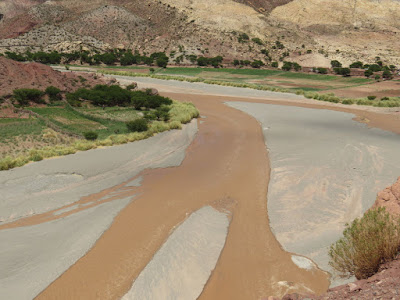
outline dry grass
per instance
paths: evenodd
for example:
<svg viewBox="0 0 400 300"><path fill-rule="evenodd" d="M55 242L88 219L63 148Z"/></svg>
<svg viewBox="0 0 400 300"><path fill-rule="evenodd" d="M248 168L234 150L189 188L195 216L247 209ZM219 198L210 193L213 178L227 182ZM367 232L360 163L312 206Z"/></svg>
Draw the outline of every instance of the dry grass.
<svg viewBox="0 0 400 300"><path fill-rule="evenodd" d="M367 212L362 218L354 220L351 224L347 224L346 228L341 239L331 246L329 254L330 258L330 265L343 277L349 277L353 275L358 279L364 279L370 277L378 271L380 264L390 260L394 259L398 252L400 244L400 219L395 219L389 215L384 208L378 208Z"/></svg>

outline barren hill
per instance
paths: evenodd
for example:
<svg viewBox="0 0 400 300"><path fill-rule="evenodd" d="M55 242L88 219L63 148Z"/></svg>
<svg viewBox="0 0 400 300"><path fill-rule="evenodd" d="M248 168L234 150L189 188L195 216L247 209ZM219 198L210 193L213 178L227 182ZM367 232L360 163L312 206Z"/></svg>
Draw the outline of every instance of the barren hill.
<svg viewBox="0 0 400 300"><path fill-rule="evenodd" d="M110 47L129 48L149 53L156 51L176 52L176 57L192 54L210 56L221 55L229 59L261 59L268 63L260 49L268 49L273 60L289 60L296 61L306 66L325 66L331 59L337 59L346 64L359 60L372 63L378 55L385 63L400 64L400 42L398 38L400 31L400 2L393 0L341 0L201 0L197 1L177 0L144 1L132 0L104 0L12 1L8 0L0 5L0 14L4 15L0 23L0 52L11 51L23 52L31 48L35 49L72 51L79 47L86 47L90 49L105 50ZM239 42L238 36L245 33L250 37L249 41ZM257 38L263 41L265 45L259 45L250 39ZM284 45L280 50L275 47L277 40Z"/></svg>
<svg viewBox="0 0 400 300"><path fill-rule="evenodd" d="M34 88L42 90L51 85L59 88L64 91L73 91L80 87L91 86L97 84L104 84L110 82L102 77L95 76L94 74L87 74L81 73L80 77L74 73L62 73L42 64L36 63L20 63L0 56L0 96L4 96L12 93L13 90L19 88Z"/></svg>

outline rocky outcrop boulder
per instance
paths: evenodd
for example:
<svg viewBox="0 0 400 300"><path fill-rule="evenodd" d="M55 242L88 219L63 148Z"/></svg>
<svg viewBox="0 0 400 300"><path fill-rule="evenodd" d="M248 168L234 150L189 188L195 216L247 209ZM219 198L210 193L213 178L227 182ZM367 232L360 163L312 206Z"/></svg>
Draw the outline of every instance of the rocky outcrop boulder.
<svg viewBox="0 0 400 300"><path fill-rule="evenodd" d="M385 207L387 211L388 211L392 214L396 215L400 215L400 176L395 183L393 185L386 188L383 191L379 192L376 201L374 205L374 207Z"/></svg>

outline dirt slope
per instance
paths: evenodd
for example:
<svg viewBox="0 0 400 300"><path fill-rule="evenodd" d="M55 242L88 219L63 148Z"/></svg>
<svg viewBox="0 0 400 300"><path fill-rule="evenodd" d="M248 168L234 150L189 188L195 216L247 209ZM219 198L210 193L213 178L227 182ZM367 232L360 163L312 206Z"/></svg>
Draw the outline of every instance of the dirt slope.
<svg viewBox="0 0 400 300"><path fill-rule="evenodd" d="M14 89L21 88L34 88L43 90L50 85L54 86L66 91L71 91L84 86L105 83L108 81L102 78L98 78L93 74L89 74L79 73L85 79L81 79L76 73L63 73L54 70L48 66L37 63L21 63L1 57L0 58L0 96L11 94Z"/></svg>

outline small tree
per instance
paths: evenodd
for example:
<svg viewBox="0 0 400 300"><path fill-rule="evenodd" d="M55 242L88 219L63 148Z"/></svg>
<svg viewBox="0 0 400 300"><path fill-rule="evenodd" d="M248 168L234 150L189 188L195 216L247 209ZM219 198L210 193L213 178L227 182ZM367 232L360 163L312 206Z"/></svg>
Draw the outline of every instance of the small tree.
<svg viewBox="0 0 400 300"><path fill-rule="evenodd" d="M388 70L384 70L382 74L382 77L389 80L393 78L393 77L392 73Z"/></svg>
<svg viewBox="0 0 400 300"><path fill-rule="evenodd" d="M373 75L373 71L369 69L365 71L364 74L367 78L368 78Z"/></svg>
<svg viewBox="0 0 400 300"><path fill-rule="evenodd" d="M85 132L84 135L85 139L88 140L96 140L98 138L98 134L97 133L93 131L88 131L90 132Z"/></svg>
<svg viewBox="0 0 400 300"><path fill-rule="evenodd" d="M271 67L276 68L278 68L279 65L278 62L275 61L271 63Z"/></svg>
<svg viewBox="0 0 400 300"><path fill-rule="evenodd" d="M129 131L134 132L143 132L148 130L148 124L146 120L142 118L127 122L126 125Z"/></svg>
<svg viewBox="0 0 400 300"><path fill-rule="evenodd" d="M350 66L350 68L363 68L363 63L360 61L359 61L352 63Z"/></svg>
<svg viewBox="0 0 400 300"><path fill-rule="evenodd" d="M60 89L53 86L50 86L46 88L45 93L49 96L49 100L52 101L56 101L61 100L61 91Z"/></svg>
<svg viewBox="0 0 400 300"><path fill-rule="evenodd" d="M341 68L342 66L342 64L337 60L332 60L331 63L332 68Z"/></svg>

